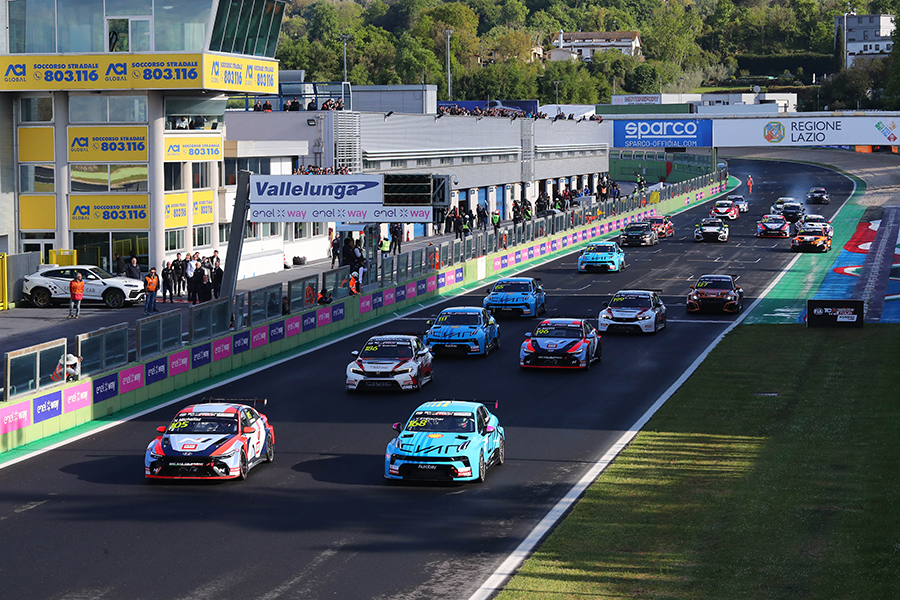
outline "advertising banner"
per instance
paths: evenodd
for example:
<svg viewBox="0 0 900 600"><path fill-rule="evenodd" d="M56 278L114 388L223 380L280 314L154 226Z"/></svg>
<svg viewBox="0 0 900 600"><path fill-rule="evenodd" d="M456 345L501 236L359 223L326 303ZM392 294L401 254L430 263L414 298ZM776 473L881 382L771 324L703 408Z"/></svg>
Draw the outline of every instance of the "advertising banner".
<svg viewBox="0 0 900 600"><path fill-rule="evenodd" d="M223 138L221 134L204 135L188 134L176 134L164 136L164 162L203 161L222 160L223 155Z"/></svg>
<svg viewBox="0 0 900 600"><path fill-rule="evenodd" d="M714 133L713 137L714 145L718 147L759 146L823 146L860 145L897 145L897 140L900 135L900 119L890 116L826 116L805 117L799 112L797 117L770 119L715 119L713 127Z"/></svg>
<svg viewBox="0 0 900 600"><path fill-rule="evenodd" d="M145 195L130 195L116 194L114 195L70 195L69 199L70 213L70 229L75 230L147 230L149 226L149 197Z"/></svg>
<svg viewBox="0 0 900 600"><path fill-rule="evenodd" d="M147 140L148 130L146 126L112 127L68 127L68 161L73 162L113 162L148 161L148 147Z"/></svg>
<svg viewBox="0 0 900 600"><path fill-rule="evenodd" d="M70 387L64 390L64 412L69 413L74 411L91 405L91 382L84 382L74 386Z"/></svg>
<svg viewBox="0 0 900 600"><path fill-rule="evenodd" d="M239 57L234 55L203 54L203 87L220 90L278 94L278 64L276 60Z"/></svg>
<svg viewBox="0 0 900 600"><path fill-rule="evenodd" d="M865 313L864 300L817 300L809 299L807 305L807 327L845 327L860 328L864 327Z"/></svg>
<svg viewBox="0 0 900 600"><path fill-rule="evenodd" d="M432 206L403 207L405 206L383 206L384 183L382 175L252 175L250 183L250 205L249 220L253 222L326 222L334 221L355 223L372 222L432 222Z"/></svg>
<svg viewBox="0 0 900 600"><path fill-rule="evenodd" d="M145 364L145 380L147 385L153 384L166 379L167 373L168 357L162 357L160 358Z"/></svg>
<svg viewBox="0 0 900 600"><path fill-rule="evenodd" d="M648 119L640 120L613 120L613 147L621 148L711 147L713 143L713 126L711 120L703 119L668 119L664 120Z"/></svg>
<svg viewBox="0 0 900 600"><path fill-rule="evenodd" d="M632 94L628 95L613 95L611 99L611 105L654 105L662 103L660 94Z"/></svg>
<svg viewBox="0 0 900 600"><path fill-rule="evenodd" d="M209 364L211 361L212 350L211 352L211 343L206 343L191 349L191 368L194 369Z"/></svg>
<svg viewBox="0 0 900 600"><path fill-rule="evenodd" d="M126 393L143 387L144 383L144 369L143 365L139 365L124 370L120 372L120 393Z"/></svg>
<svg viewBox="0 0 900 600"><path fill-rule="evenodd" d="M34 398L32 408L33 422L38 423L51 418L61 415L63 406L62 399L62 391L57 391L49 394Z"/></svg>
<svg viewBox="0 0 900 600"><path fill-rule="evenodd" d="M184 193L165 194L165 226L167 229L183 227L187 227L187 195Z"/></svg>
<svg viewBox="0 0 900 600"><path fill-rule="evenodd" d="M10 406L0 408L0 434L9 433L31 425L31 404L27 402L23 402Z"/></svg>
<svg viewBox="0 0 900 600"><path fill-rule="evenodd" d="M214 200L214 190L193 191L193 225L199 225L210 224L213 222Z"/></svg>

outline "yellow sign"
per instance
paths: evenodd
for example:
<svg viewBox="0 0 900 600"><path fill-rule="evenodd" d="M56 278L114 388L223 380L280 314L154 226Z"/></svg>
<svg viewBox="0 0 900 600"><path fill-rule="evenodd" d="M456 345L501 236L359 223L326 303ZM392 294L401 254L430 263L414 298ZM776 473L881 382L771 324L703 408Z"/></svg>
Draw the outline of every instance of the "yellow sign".
<svg viewBox="0 0 900 600"><path fill-rule="evenodd" d="M69 195L70 225L70 230L147 230L149 226L149 195L130 195L116 194L114 195Z"/></svg>
<svg viewBox="0 0 900 600"><path fill-rule="evenodd" d="M0 91L85 90L209 89L258 93L278 93L278 62L272 59L245 58L233 56L192 53L172 54L112 54L62 55L0 55Z"/></svg>
<svg viewBox="0 0 900 600"><path fill-rule="evenodd" d="M227 91L236 91L262 93L278 93L278 62L273 60L240 57L232 55L203 54L203 87Z"/></svg>
<svg viewBox="0 0 900 600"><path fill-rule="evenodd" d="M223 159L223 139L221 135L205 135L177 134L164 136L165 151L164 162L195 161L217 161Z"/></svg>
<svg viewBox="0 0 900 600"><path fill-rule="evenodd" d="M165 229L179 228L187 227L187 194L183 193L178 193L174 194L165 194Z"/></svg>
<svg viewBox="0 0 900 600"><path fill-rule="evenodd" d="M38 161L49 162L54 162L54 127L20 127L18 130L19 141L18 158L20 162Z"/></svg>
<svg viewBox="0 0 900 600"><path fill-rule="evenodd" d="M68 127L68 161L73 162L106 162L129 161L148 161L147 132L147 126L115 127Z"/></svg>
<svg viewBox="0 0 900 600"><path fill-rule="evenodd" d="M55 195L19 195L19 207L20 229L25 230L56 230L56 224Z"/></svg>
<svg viewBox="0 0 900 600"><path fill-rule="evenodd" d="M215 195L213 190L193 191L193 225L203 225L213 223L214 211L214 199Z"/></svg>

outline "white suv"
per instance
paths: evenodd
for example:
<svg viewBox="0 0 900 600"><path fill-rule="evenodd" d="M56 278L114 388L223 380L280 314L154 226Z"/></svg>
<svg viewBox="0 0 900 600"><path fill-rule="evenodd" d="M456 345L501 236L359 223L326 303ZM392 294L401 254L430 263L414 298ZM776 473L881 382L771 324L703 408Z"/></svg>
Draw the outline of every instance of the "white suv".
<svg viewBox="0 0 900 600"><path fill-rule="evenodd" d="M25 298L38 308L50 307L55 301L68 301L70 297L69 284L74 278L77 272L81 273L85 285L83 297L83 301L101 301L111 308L121 308L128 302L138 302L144 299L143 281L115 276L96 266L86 265L61 266L57 265L44 265L40 270L24 278L23 293Z"/></svg>

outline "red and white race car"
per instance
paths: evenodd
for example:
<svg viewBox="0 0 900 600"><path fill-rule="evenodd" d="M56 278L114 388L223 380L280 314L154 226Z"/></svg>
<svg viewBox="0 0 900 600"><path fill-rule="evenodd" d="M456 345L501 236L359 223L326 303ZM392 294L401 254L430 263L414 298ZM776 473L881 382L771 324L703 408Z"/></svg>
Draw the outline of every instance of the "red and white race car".
<svg viewBox="0 0 900 600"><path fill-rule="evenodd" d="M673 237L675 232L674 224L670 218L670 217L664 215L648 217L645 221L649 222L656 233L659 239Z"/></svg>
<svg viewBox="0 0 900 600"><path fill-rule="evenodd" d="M733 200L718 200L710 210L709 215L712 218L735 220L739 219L739 209L737 205Z"/></svg>

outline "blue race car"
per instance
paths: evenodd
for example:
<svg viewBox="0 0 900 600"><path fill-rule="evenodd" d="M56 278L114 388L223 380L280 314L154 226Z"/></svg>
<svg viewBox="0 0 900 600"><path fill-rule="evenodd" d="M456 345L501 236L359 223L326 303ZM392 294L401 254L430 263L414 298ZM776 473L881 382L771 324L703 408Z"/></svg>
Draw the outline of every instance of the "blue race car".
<svg viewBox="0 0 900 600"><path fill-rule="evenodd" d="M602 342L600 333L585 319L552 318L543 320L533 333L528 333L521 347L519 364L521 368L590 369L592 362L602 360Z"/></svg>
<svg viewBox="0 0 900 600"><path fill-rule="evenodd" d="M618 272L625 269L625 255L622 249L614 242L590 243L582 252L578 258L578 272L586 272L590 269L598 269L606 271L614 271Z"/></svg>
<svg viewBox="0 0 900 600"><path fill-rule="evenodd" d="M505 458L505 433L496 416L490 413L482 403L452 400L436 400L422 404L416 409L404 426L399 423L392 425L399 434L387 444L385 453L384 476L387 480L484 481L487 469L494 465L503 465Z"/></svg>
<svg viewBox="0 0 900 600"><path fill-rule="evenodd" d="M481 354L486 355L492 350L500 346L499 327L496 321L485 309L476 307L456 307L444 309L433 323L429 321L430 329L425 333L424 342L433 352L448 351L455 351L470 354Z"/></svg>
<svg viewBox="0 0 900 600"><path fill-rule="evenodd" d="M493 285L483 303L483 307L492 314L517 314L521 316L535 316L546 311L545 303L546 297L539 279L525 277L503 278Z"/></svg>

